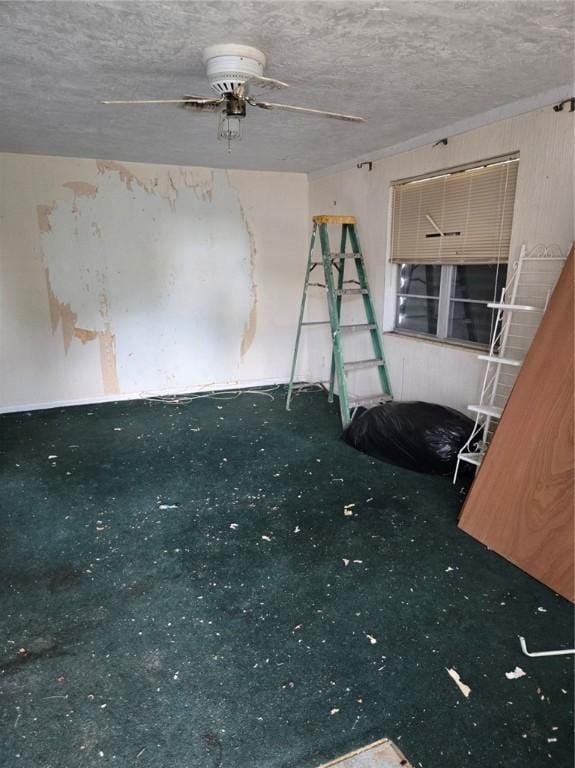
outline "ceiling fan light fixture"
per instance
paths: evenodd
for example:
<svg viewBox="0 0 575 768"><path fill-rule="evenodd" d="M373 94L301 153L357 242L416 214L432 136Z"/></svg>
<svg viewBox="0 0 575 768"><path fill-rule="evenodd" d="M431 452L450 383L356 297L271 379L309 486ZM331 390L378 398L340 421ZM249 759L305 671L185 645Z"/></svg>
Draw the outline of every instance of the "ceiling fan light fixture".
<svg viewBox="0 0 575 768"><path fill-rule="evenodd" d="M228 151L231 151L231 142L241 140L241 125L242 117L235 115L229 115L223 112L219 116L217 139L228 143Z"/></svg>

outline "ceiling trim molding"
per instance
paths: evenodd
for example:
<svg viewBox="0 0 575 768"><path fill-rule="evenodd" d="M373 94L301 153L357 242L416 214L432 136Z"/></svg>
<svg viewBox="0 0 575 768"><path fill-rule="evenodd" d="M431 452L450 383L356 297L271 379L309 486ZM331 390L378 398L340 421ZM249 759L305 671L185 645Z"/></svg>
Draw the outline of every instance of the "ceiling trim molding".
<svg viewBox="0 0 575 768"><path fill-rule="evenodd" d="M361 162L379 160L415 149L433 143L446 137L449 138L496 122L514 117L552 105L573 96L575 85L570 83L542 93L521 99L479 114L474 115L451 124L419 135L394 145L307 173L310 181L351 169Z"/></svg>

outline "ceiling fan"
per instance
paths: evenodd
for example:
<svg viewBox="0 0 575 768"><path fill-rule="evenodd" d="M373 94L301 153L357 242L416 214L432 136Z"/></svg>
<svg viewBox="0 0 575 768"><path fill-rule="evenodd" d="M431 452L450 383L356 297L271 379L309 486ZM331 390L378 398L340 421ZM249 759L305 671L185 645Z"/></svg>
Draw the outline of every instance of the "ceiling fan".
<svg viewBox="0 0 575 768"><path fill-rule="evenodd" d="M207 76L212 88L216 93L217 97L204 97L188 96L176 99L123 100L106 100L101 103L111 105L177 104L193 112L212 112L219 113L218 138L227 141L229 151L231 141L241 139L241 121L246 115L247 105L267 110L281 110L353 122L364 122L364 118L351 115L261 100L250 93L251 86L258 89L277 89L290 86L284 82L263 75L266 59L264 54L254 47L232 44L211 45L203 50L203 57Z"/></svg>

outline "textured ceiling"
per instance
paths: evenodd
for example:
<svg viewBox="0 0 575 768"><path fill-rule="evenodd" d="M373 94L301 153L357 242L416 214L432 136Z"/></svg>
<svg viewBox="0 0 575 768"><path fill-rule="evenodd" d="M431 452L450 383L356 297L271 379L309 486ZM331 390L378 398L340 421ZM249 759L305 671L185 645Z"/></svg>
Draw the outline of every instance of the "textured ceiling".
<svg viewBox="0 0 575 768"><path fill-rule="evenodd" d="M266 170L312 171L388 146L497 107L569 83L573 77L573 3L560 0L364 0L303 0L232 0L185 2L62 2L0 2L0 151ZM235 42L259 47L268 57L267 75L291 82L292 88L264 96L270 100L362 115L369 120L359 125L325 119L251 109L244 123L244 137L228 155L226 145L216 140L216 115L194 115L174 106L102 107L99 100L118 98L166 98L210 93L201 58L202 47L219 42Z"/></svg>

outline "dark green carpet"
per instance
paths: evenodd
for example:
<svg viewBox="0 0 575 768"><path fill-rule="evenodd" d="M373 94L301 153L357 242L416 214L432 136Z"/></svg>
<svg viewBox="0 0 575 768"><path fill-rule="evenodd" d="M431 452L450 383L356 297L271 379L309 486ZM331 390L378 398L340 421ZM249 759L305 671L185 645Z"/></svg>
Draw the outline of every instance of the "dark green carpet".
<svg viewBox="0 0 575 768"><path fill-rule="evenodd" d="M337 412L321 393L301 394L287 415L281 389L275 399L247 394L231 401L197 400L183 407L142 401L2 416L1 555L0 764L9 768L73 768L77 766L172 768L307 768L384 736L394 739L416 768L571 768L572 685L572 657L529 659L521 655L516 635L523 633L534 650L572 644L571 605L455 528L463 493L446 479L414 474L371 459L340 442ZM473 692L465 700L445 669L454 667ZM504 676L518 664L528 675L514 681Z"/></svg>

